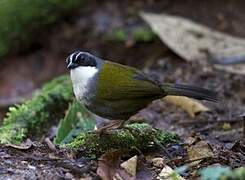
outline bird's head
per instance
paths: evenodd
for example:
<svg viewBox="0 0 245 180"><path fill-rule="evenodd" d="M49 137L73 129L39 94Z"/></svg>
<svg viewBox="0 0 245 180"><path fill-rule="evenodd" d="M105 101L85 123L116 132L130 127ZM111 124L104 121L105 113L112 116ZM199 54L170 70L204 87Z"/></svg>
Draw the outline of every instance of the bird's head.
<svg viewBox="0 0 245 180"><path fill-rule="evenodd" d="M98 68L101 63L102 60L101 60L97 57L87 52L75 51L77 52L75 52L68 56L67 60L66 58L67 68L70 70L74 69L78 67L89 67Z"/></svg>
<svg viewBox="0 0 245 180"><path fill-rule="evenodd" d="M73 90L77 99L81 99L86 91L88 91L88 87L92 86L92 85L96 80L92 77L95 77L98 73L103 64L103 60L87 52L85 52L77 51L73 53L66 59L67 67L70 71L70 74L73 86Z"/></svg>

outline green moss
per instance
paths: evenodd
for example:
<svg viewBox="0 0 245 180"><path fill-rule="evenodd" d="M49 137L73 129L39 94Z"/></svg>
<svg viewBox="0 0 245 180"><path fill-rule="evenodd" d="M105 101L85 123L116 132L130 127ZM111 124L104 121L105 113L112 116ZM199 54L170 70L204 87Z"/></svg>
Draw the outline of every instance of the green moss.
<svg viewBox="0 0 245 180"><path fill-rule="evenodd" d="M0 57L7 54L8 52L17 48L22 48L27 47L39 37L40 33L44 32L44 29L58 21L62 17L72 13L73 9L80 9L82 4L86 0L71 0L73 1L65 0L0 0L0 22L1 26L0 31Z"/></svg>
<svg viewBox="0 0 245 180"><path fill-rule="evenodd" d="M125 42L129 39L131 38L134 42L139 43L143 42L144 43L151 42L157 38L156 34L149 28L142 26L144 27L139 27L133 28L128 31L124 28L117 28L113 30L105 35L105 40L110 41L121 42Z"/></svg>
<svg viewBox="0 0 245 180"><path fill-rule="evenodd" d="M26 136L31 132L36 134L42 132L42 126L48 122L53 121L56 119L60 119L64 114L64 112L68 105L72 100L73 95L72 90L70 79L68 76L61 76L46 84L38 93L33 96L33 98L20 105L14 107L10 107L7 116L4 120L3 124L0 128L0 143L12 143L16 144L21 143Z"/></svg>
<svg viewBox="0 0 245 180"><path fill-rule="evenodd" d="M175 134L169 133L162 133L162 130L157 129L156 131L156 135L157 139L156 140L162 144L165 144L169 142L169 141L173 142L177 142L179 141L179 137Z"/></svg>
<svg viewBox="0 0 245 180"><path fill-rule="evenodd" d="M25 136L26 136L27 132L26 124L24 123L18 123L14 124L10 124L4 125L4 126L0 128L0 138L1 138L0 142L3 143L18 143L22 141Z"/></svg>
<svg viewBox="0 0 245 180"><path fill-rule="evenodd" d="M136 42L149 42L153 41L157 37L155 33L150 29L142 27L138 27L140 28L136 28L133 32L133 37Z"/></svg>
<svg viewBox="0 0 245 180"><path fill-rule="evenodd" d="M124 30L123 32L123 29L116 29L118 30L114 30L112 33L112 38L111 36L112 39L110 40L120 41L118 42L123 42L127 40L127 34Z"/></svg>
<svg viewBox="0 0 245 180"><path fill-rule="evenodd" d="M104 153L113 149L127 149L136 148L141 150L145 150L151 147L158 146L158 143L164 144L172 142L176 142L178 140L177 136L170 133L159 130L154 129L146 123L140 124L136 123L134 124L128 125L123 129L111 131L110 133L101 135L101 136L92 132L88 133L82 133L71 143L65 146L71 148L75 150L79 150L79 154L87 156L98 156Z"/></svg>

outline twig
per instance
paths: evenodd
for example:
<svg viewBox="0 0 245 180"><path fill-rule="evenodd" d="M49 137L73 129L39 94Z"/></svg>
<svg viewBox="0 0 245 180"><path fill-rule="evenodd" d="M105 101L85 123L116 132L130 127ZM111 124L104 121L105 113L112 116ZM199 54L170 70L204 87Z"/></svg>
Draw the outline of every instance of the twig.
<svg viewBox="0 0 245 180"><path fill-rule="evenodd" d="M49 138L45 138L44 142L48 145L49 149L53 151L57 151L57 149L54 144L53 144Z"/></svg>
<svg viewBox="0 0 245 180"><path fill-rule="evenodd" d="M197 161L208 159L212 158L212 156L206 156L208 157L203 157L194 159L186 160L182 163L185 163L183 164L190 163Z"/></svg>
<svg viewBox="0 0 245 180"><path fill-rule="evenodd" d="M210 124L199 129L198 128L198 132L201 132L206 131L210 129L215 127L216 126L218 125L215 123L214 124Z"/></svg>
<svg viewBox="0 0 245 180"><path fill-rule="evenodd" d="M61 167L68 169L72 172L76 174L80 174L81 175L85 173L89 172L89 171L91 167L91 165L89 164L87 164L82 167L81 167L77 165L73 162L69 161L58 161L54 164L56 164L56 166Z"/></svg>
<svg viewBox="0 0 245 180"><path fill-rule="evenodd" d="M204 120L200 121L196 120L186 121L178 122L178 124L193 124L208 123L233 123L243 121L245 121L244 119L239 118L237 119L225 119L216 121L212 120Z"/></svg>
<svg viewBox="0 0 245 180"><path fill-rule="evenodd" d="M241 55L237 56L231 56L225 57L215 58L211 58L213 59L209 62L213 64L228 65L243 64L245 63L245 57L244 55Z"/></svg>
<svg viewBox="0 0 245 180"><path fill-rule="evenodd" d="M76 163L71 161L71 160L63 158L58 158L58 157L54 159L47 157L35 156L24 153L20 151L17 152L21 155L20 157L25 160L28 161L36 161L44 163L48 163L47 162L54 164L56 166L65 168L70 170L71 172L82 175L83 174L89 171L91 166L90 164L87 164L82 167L78 166Z"/></svg>
<svg viewBox="0 0 245 180"><path fill-rule="evenodd" d="M168 159L173 159L173 157L166 149L158 140L155 140L155 142L160 148L161 146L162 151L163 150L166 155ZM173 167L176 168L175 164L170 162Z"/></svg>

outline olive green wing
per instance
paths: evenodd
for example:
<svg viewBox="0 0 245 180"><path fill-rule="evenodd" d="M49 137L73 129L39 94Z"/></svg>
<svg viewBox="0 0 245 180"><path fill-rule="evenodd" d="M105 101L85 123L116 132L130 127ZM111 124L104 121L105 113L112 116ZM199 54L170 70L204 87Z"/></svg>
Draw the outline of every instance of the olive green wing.
<svg viewBox="0 0 245 180"><path fill-rule="evenodd" d="M153 80L148 77L140 71L134 68L111 62L105 61L98 75L98 81L97 90L97 94L100 98L110 100L124 99L135 98L139 98L147 97L152 98L161 96L163 93L159 85Z"/></svg>

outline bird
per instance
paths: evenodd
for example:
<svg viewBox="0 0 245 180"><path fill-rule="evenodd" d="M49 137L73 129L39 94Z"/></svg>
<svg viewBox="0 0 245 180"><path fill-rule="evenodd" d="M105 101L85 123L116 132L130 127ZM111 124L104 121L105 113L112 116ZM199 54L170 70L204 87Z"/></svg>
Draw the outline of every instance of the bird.
<svg viewBox="0 0 245 180"><path fill-rule="evenodd" d="M67 67L70 71L70 75L74 93L76 100L82 104L88 111L100 117L114 121L118 128L123 127L124 123L132 116L136 114L141 110L148 106L151 102L169 95L180 96L184 96L200 100L205 100L217 102L217 93L213 91L199 87L188 85L169 83L161 83L143 72L135 68L110 61L104 60L87 52L76 51L66 58ZM102 132L115 124L111 123L112 124L101 128Z"/></svg>

